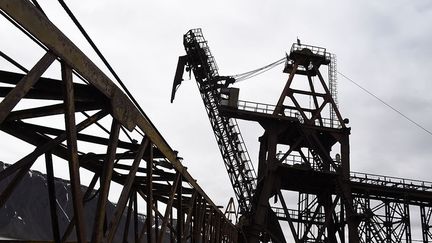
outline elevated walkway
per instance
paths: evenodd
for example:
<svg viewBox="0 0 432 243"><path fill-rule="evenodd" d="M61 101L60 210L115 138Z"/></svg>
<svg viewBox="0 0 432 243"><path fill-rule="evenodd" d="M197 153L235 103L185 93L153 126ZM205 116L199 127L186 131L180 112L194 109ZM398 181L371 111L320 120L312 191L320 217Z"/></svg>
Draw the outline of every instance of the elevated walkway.
<svg viewBox="0 0 432 243"><path fill-rule="evenodd" d="M235 118L259 122L268 119L273 119L290 121L294 122L305 123L302 117L295 107L284 106L283 114L273 114L277 107L276 105L267 104L248 101L238 100L236 107L228 106L228 101L221 100L220 107L219 109L222 115ZM336 121L329 118L321 118L323 123L323 127L330 128L340 128L340 124ZM321 125L317 119L315 125Z"/></svg>
<svg viewBox="0 0 432 243"><path fill-rule="evenodd" d="M387 199L391 201L404 202L415 205L424 205L432 203L432 182L409 179L380 175L357 172L350 172L350 178L349 180L354 197L367 197L373 199ZM337 173L333 171L326 172L316 170L316 168L312 168L301 162L300 156L288 156L286 160L280 165L278 169L283 178L281 184L283 188L288 190L298 188L303 192L312 194L319 193L320 189L324 186L331 191L337 190L336 179Z"/></svg>
<svg viewBox="0 0 432 243"><path fill-rule="evenodd" d="M432 182L401 178L382 175L372 174L357 172L350 172L350 182L354 197L361 198L384 200L391 202L404 203L412 205L426 206L430 206L432 202ZM284 172L289 172L289 170L296 170L296 173L286 174L287 181L283 184L286 190L291 187L296 188L302 187L304 193L318 193L319 189L324 187L331 190L336 190L336 186L335 181L336 173L328 173L325 175L321 172L319 173L309 170L288 165L284 165L285 169ZM311 220L315 223L324 224L324 213L318 213L315 217L311 217L313 212L301 212L297 209L285 209L282 207L272 207L272 209L280 220L287 220L286 212L290 213L289 217L295 222L310 222ZM299 174L299 170L303 171L300 175L304 176L308 174L322 175L312 180L301 180L301 186L294 183L297 179L290 176ZM287 182L291 182L291 186L287 186Z"/></svg>

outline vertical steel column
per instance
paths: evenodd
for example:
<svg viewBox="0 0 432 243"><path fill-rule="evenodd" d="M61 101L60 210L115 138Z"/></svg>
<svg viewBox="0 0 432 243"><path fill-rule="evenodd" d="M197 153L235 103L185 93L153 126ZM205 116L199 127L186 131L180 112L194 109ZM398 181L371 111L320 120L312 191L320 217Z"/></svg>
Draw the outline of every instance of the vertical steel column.
<svg viewBox="0 0 432 243"><path fill-rule="evenodd" d="M100 180L100 185L99 194L95 219L94 225L93 229L92 242L97 243L102 242L103 237L105 232L104 226L106 221L106 208L109 192L111 179L113 171L114 162L116 154L117 145L119 137L120 125L117 120L113 118L110 134L109 143L107 149L107 154L103 164L102 173Z"/></svg>
<svg viewBox="0 0 432 243"><path fill-rule="evenodd" d="M215 236L216 234L215 238L216 242L221 242L221 227L222 219L220 214L218 214L216 219L215 230Z"/></svg>
<svg viewBox="0 0 432 243"><path fill-rule="evenodd" d="M206 242L209 243L213 243L213 235L212 233L214 217L213 216L213 210L211 207L208 211L209 217L208 215L207 224L207 229Z"/></svg>
<svg viewBox="0 0 432 243"><path fill-rule="evenodd" d="M432 236L431 232L430 231L431 227L430 223L431 221L432 211L430 206L422 205L420 207L420 211L422 230L423 242L426 243L427 243L431 242Z"/></svg>
<svg viewBox="0 0 432 243"><path fill-rule="evenodd" d="M64 92L65 96L64 100L65 108L65 124L67 135L67 142L69 162L69 169L71 185L76 231L78 242L83 243L87 241L85 232L84 209L82 197L79 168L80 167L78 158L77 137L77 131L75 125L75 116L74 93L72 77L72 69L63 62L61 63L62 79L64 82Z"/></svg>
<svg viewBox="0 0 432 243"><path fill-rule="evenodd" d="M139 242L139 236L138 219L138 193L136 192L134 192L133 204L134 208L133 212L134 232L134 236L135 242Z"/></svg>
<svg viewBox="0 0 432 243"><path fill-rule="evenodd" d="M175 242L174 233L171 227L170 232L170 243L174 243ZM173 223L173 211L171 206L170 211L170 213L169 218L171 226Z"/></svg>
<svg viewBox="0 0 432 243"><path fill-rule="evenodd" d="M204 218L203 212L205 212L205 209L203 209L203 201L201 196L199 195L198 194L195 209L195 214L193 232L193 239L192 243L195 243L200 242L201 238L202 226L203 225L202 222Z"/></svg>
<svg viewBox="0 0 432 243"><path fill-rule="evenodd" d="M214 243L215 241L216 236L215 233L215 226L216 216L212 208L210 212L211 216L210 225L209 229L210 229L209 233L210 243Z"/></svg>
<svg viewBox="0 0 432 243"><path fill-rule="evenodd" d="M146 210L147 214L147 243L151 243L153 238L153 232L152 228L153 218L152 208L153 202L153 183L152 185L153 179L153 146L154 145L150 144L150 157L147 161L146 165L147 169L146 174L147 172L147 200L146 204L147 208Z"/></svg>
<svg viewBox="0 0 432 243"><path fill-rule="evenodd" d="M112 218L110 222L108 231L108 235L104 241L111 242L113 241L116 232L128 200L130 197L132 186L137 172L145 151L149 145L149 140L145 136L142 140L140 145L137 151L133 162L130 168L126 179L123 185L123 188L116 206L116 209ZM152 150L151 153L152 155Z"/></svg>
<svg viewBox="0 0 432 243"><path fill-rule="evenodd" d="M386 241L387 243L391 243L392 241L392 224L391 220L392 214L391 216L390 202L386 201L384 201L385 213L385 218L384 225L385 229Z"/></svg>
<svg viewBox="0 0 432 243"><path fill-rule="evenodd" d="M411 243L412 241L411 231L410 216L409 204L407 202L403 202L404 212L403 218L405 230L406 241L407 243Z"/></svg>
<svg viewBox="0 0 432 243"><path fill-rule="evenodd" d="M189 237L191 237L191 233L194 214L194 210L196 203L197 192L194 192L191 197L189 202L188 203L186 214L187 215L186 220L184 224L183 235L183 241L187 241L185 240Z"/></svg>
<svg viewBox="0 0 432 243"><path fill-rule="evenodd" d="M201 209L202 206L201 197L202 196L198 195L196 200L194 216L193 229L192 233L193 237L193 239L192 243L195 243L200 242L201 223L202 218Z"/></svg>
<svg viewBox="0 0 432 243"><path fill-rule="evenodd" d="M276 127L270 129L266 129L265 135L261 137L261 143L264 143L268 146L263 150L260 149L260 159L266 159L263 161L259 161L260 167L265 169L261 175L260 174L262 183L258 183L256 198L257 196L257 203L251 208L256 211L254 211L253 219L252 232L248 236L248 241L251 243L258 243L260 240L259 234L264 232L267 230L266 227L267 214L269 206L268 200L270 196L274 181L276 178L272 175L275 165L278 161L276 157L277 137L277 132L278 128ZM263 155L266 154L267 156Z"/></svg>
<svg viewBox="0 0 432 243"><path fill-rule="evenodd" d="M307 200L307 195L303 193L298 192L298 201L297 206L298 212L298 216L297 231L299 236L302 234L300 233L304 231L304 225L303 220L304 222L303 209L303 205L305 204L304 200ZM304 196L306 195L306 197ZM299 239L301 239L300 237Z"/></svg>
<svg viewBox="0 0 432 243"><path fill-rule="evenodd" d="M366 217L368 217L366 221L365 222L365 226L366 238L366 242L371 242L372 240L373 235L371 234L374 233L370 231L372 231L373 224L372 226L372 219L373 215L371 215L372 213L372 211L370 207L370 200L368 197L364 199L365 201L365 205Z"/></svg>
<svg viewBox="0 0 432 243"><path fill-rule="evenodd" d="M202 208L202 217L201 222L202 222L201 226L201 230L202 234L201 236L202 240L201 241L202 243L206 243L208 241L206 240L208 233L207 234L208 222L208 214L207 205L205 201L203 201Z"/></svg>
<svg viewBox="0 0 432 243"><path fill-rule="evenodd" d="M159 229L158 214L155 213L154 220L154 232L155 242L159 241L158 240L159 234ZM158 201L156 200L154 200L154 211L157 212L158 212ZM164 234L164 232L161 233Z"/></svg>
<svg viewBox="0 0 432 243"><path fill-rule="evenodd" d="M126 219L124 230L123 237L123 242L128 242L129 230L130 223L132 211L132 207L133 199L132 201L133 197L131 193L129 196L129 202L127 214Z"/></svg>
<svg viewBox="0 0 432 243"><path fill-rule="evenodd" d="M183 219L182 200L182 182L183 178L180 176L178 185L177 186L177 226L176 230L177 234L177 242L179 243L183 243L182 238L183 240Z"/></svg>
<svg viewBox="0 0 432 243"><path fill-rule="evenodd" d="M340 205L340 222L339 220L340 228L340 235L341 243L345 243L346 241L346 239L345 234L346 236L345 229L345 221L346 223L345 214L345 207L343 203L343 201Z"/></svg>
<svg viewBox="0 0 432 243"><path fill-rule="evenodd" d="M57 214L56 199L55 180L54 176L52 158L52 154L50 153L45 153L46 168L47 176L47 182L49 201L50 205L51 223L53 235L53 238L56 243L60 243L61 241L60 235L58 218Z"/></svg>
<svg viewBox="0 0 432 243"><path fill-rule="evenodd" d="M208 232L210 217L211 217L210 212L210 210L207 210L206 205L205 203L204 205L204 215L203 224L202 243L207 243L209 242L208 238L209 230Z"/></svg>
<svg viewBox="0 0 432 243"><path fill-rule="evenodd" d="M100 119L107 115L107 114L106 110L101 110L95 114L84 121L80 123L76 126L77 131L80 131L87 127L96 122ZM83 197L82 202L84 205L89 199L90 195L94 188L99 177L99 173L96 172L93 177ZM68 225L62 237L62 242L66 241L72 232L74 227L76 223L75 215L74 215ZM45 144L53 144L56 140L60 142L67 138L67 134L63 134Z"/></svg>
<svg viewBox="0 0 432 243"><path fill-rule="evenodd" d="M342 190L342 201L346 205L344 205L346 216L346 220L348 228L348 232L349 242L356 243L360 242L360 239L358 229L359 224L356 220L356 213L354 209L351 188L349 184L350 172L350 154L349 131L347 128L343 128L345 133L341 136L340 142L341 146L341 181L338 182ZM335 106L336 114L340 118L339 112Z"/></svg>

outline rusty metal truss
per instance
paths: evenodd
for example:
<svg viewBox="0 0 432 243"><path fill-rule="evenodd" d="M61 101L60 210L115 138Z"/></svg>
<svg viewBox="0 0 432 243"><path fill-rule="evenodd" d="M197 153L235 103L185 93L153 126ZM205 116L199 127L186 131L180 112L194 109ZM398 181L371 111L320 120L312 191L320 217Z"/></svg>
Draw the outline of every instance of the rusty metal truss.
<svg viewBox="0 0 432 243"><path fill-rule="evenodd" d="M182 164L180 159L144 113L140 112L119 87L105 74L33 4L25 0L0 1L0 8L3 15L42 47L46 54L28 71L5 55L6 49L0 53L24 72L20 73L0 70L0 127L2 136L7 134L34 148L16 161L4 161L12 165L0 172L0 181L8 181L4 190L0 192L0 210L36 160L45 162L48 179L48 191L51 215L53 238L56 242L64 242L74 235L78 242L112 242L117 234L126 239L129 231L133 232L135 242L228 242L237 242L238 234L236 226L232 224L206 194ZM73 218L66 230L60 231L58 223L54 177L59 166L68 169L72 194ZM106 214L106 205L114 183L120 187L115 213L109 218ZM61 79L44 78L44 72L54 65L61 65ZM97 200L97 209L92 212L93 222L85 221L86 204L89 200ZM146 220L142 228L137 228L138 207L145 208ZM119 223L126 214L125 232L118 232ZM84 184L83 175L92 178L88 184ZM91 195L96 189L99 194L92 199Z"/></svg>

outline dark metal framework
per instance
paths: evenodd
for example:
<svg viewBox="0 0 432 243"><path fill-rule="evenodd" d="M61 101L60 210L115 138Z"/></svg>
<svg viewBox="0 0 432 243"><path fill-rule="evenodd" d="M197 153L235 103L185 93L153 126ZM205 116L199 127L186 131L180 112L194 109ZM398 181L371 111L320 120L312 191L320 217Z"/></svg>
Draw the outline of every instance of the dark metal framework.
<svg viewBox="0 0 432 243"><path fill-rule="evenodd" d="M57 242L67 241L75 231L77 242L111 242L118 237L126 242L130 230L136 242L163 242L168 238L173 242L236 242L240 239L238 230L214 204L182 165L180 160L151 122L107 76L29 1L0 1L1 13L37 42L47 53L28 71L1 51L1 55L24 72L0 71L0 131L34 147L0 173L0 181L8 183L0 194L0 210L28 171L36 161L43 161L46 166L53 238ZM221 150L229 160L224 160L241 206L243 218L239 223L248 242L286 242L284 231L279 221L287 221L294 242L413 242L410 208L419 208L423 242L432 242L432 184L427 182L350 172L349 167L349 132L319 70L320 65L327 65L331 60L325 49L303 45L293 45L286 68L290 78L276 106L239 101L233 105L231 91L222 91L232 80L217 75L208 76L208 67L215 64L204 39L199 42L191 42L188 51L205 51L192 61L206 64L199 69L193 70L196 77L206 76L199 88L212 106L206 106L210 118L214 120L214 129L225 129L216 134ZM250 160L240 159L232 154L245 151L243 141L232 144L231 135L241 138L238 130L234 130L223 116L258 121L266 130L261 139L258 176L254 175ZM61 164L68 168L71 186L74 217L64 232L59 229L54 182L55 167ZM106 204L114 183L121 188L115 213L109 218L106 214ZM85 220L84 209L94 190L98 190L97 207L90 222ZM285 191L299 192L298 208L290 209L284 196ZM291 87L295 75L305 76L309 90L299 90ZM41 77L54 64L60 65L61 80ZM138 206L146 207L146 221L142 227L138 228ZM82 189L84 171L92 176L83 193ZM311 97L312 108L304 106L301 102L301 96ZM118 232L118 227L124 215L126 219L124 232ZM327 107L334 118L329 122L323 114ZM260 181L254 186L247 184L256 180ZM279 205L269 203L272 197ZM312 77L318 77L318 84L314 83ZM216 105L218 113L211 115Z"/></svg>
<svg viewBox="0 0 432 243"><path fill-rule="evenodd" d="M259 158L258 185L249 223L244 229L248 232L249 242L267 241L278 242L286 242L282 229L277 229L277 220L287 221L295 242L412 242L410 207L420 206L420 215L424 242L430 242L430 205L432 201L432 184L427 182L361 173L350 172L349 151L349 137L350 129L345 126L346 120L342 119L336 104L318 68L322 65L328 65L331 61L332 55L322 48L297 44L293 44L284 72L289 73L288 81L276 106L240 101L237 108L221 106L222 115L260 122L266 133L260 138L261 145ZM298 209L287 209L282 191L299 191ZM295 74L305 77L306 88L300 90L292 87ZM283 208L271 206L268 200L273 197L278 198ZM312 104L311 108L304 105L301 101L302 96L307 96ZM324 112L327 108L336 118L326 118ZM278 148L285 148L285 152L277 152ZM318 77L318 82L313 82L313 77Z"/></svg>
<svg viewBox="0 0 432 243"><path fill-rule="evenodd" d="M129 232L133 232L135 242L166 242L167 238L172 242L237 242L238 236L237 228L232 224L209 198L181 163L181 161L147 117L137 109L123 92L77 47L40 11L29 1L10 1L0 1L0 8L3 15L40 44L47 53L28 71L9 57L10 62L22 69L25 73L15 73L4 70L0 71L0 96L3 97L0 104L0 128L2 132L10 135L25 143L32 145L34 149L16 161L8 161L11 165L0 172L0 181L8 182L4 190L0 192L0 210L36 160L43 160L46 166L53 238L57 242L64 242L71 238L73 231L78 242L112 242L116 239L122 239L126 243ZM66 230L60 232L57 216L56 196L54 184L55 166L64 165L69 171L74 216ZM110 187L114 184L121 187L114 215L107 217L106 210L108 196L113 192ZM53 64L61 64L61 80L41 77ZM97 200L97 210L91 212L92 222L85 220L84 211L88 200ZM138 209L140 205L145 207L146 220L143 227L138 228ZM83 173L91 175L92 179L83 192ZM124 232L118 232L119 223L126 217ZM92 199L93 190L98 190L98 195ZM5 53L1 51L2 57L7 57ZM92 232L85 232L89 227Z"/></svg>
<svg viewBox="0 0 432 243"><path fill-rule="evenodd" d="M252 190L248 197L242 197L242 192L246 191L235 178L247 177L252 180L254 176L241 170L234 173L232 168L239 164L236 160L224 160L240 205L240 218L239 225L247 238L246 242L287 242L286 235L288 231L295 242L412 242L410 208L419 206L423 237L423 242L430 242L431 235L430 228L431 219L432 183L361 173L350 172L349 140L350 128L346 127L347 120L343 119L338 109L334 94L335 83L330 83L330 90L320 70L320 66L329 66L329 78L335 82L335 56L329 53L323 48L295 43L292 47L284 70L289 76L285 87L276 105L263 104L238 100L238 90L227 86L236 81L231 77L219 76L214 58L209 51L200 29L193 29L186 34L184 44L188 55L180 57L173 89L173 97L178 86L185 66L193 71L217 139L224 141L228 144L233 141L222 136L218 126L225 127L235 118L258 122L266 131L260 138L259 164L256 189ZM289 209L284 194L288 191L298 192L297 208ZM294 85L295 76L302 78L301 90L298 84ZM287 221L289 230L284 230L281 225L281 221ZM272 197L278 203L270 203ZM223 159L226 152L221 148ZM218 140L219 146L225 145ZM208 93L212 98L208 99Z"/></svg>
<svg viewBox="0 0 432 243"><path fill-rule="evenodd" d="M193 72L207 113L219 148L227 171L239 204L239 213L245 213L250 211L252 198L254 192L256 188L256 173L248 153L237 123L236 119L224 117L219 114L219 104L224 89L235 80L231 77L219 76L218 72L218 68L205 39L202 33L201 29L193 29L184 34L184 45L187 55L180 57L174 82L173 93L171 102L174 98L175 91L181 83L183 72L185 65Z"/></svg>

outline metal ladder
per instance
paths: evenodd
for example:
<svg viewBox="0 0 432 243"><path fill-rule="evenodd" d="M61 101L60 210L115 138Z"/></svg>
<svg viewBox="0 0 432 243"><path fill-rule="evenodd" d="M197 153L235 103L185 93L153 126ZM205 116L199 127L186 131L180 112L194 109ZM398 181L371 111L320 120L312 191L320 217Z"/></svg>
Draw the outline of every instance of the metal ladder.
<svg viewBox="0 0 432 243"><path fill-rule="evenodd" d="M332 97L336 105L336 107L338 107L338 103L337 94L338 94L337 89L337 72L336 55L334 54L330 54L330 63L328 66L329 87L329 90ZM338 121L335 111L331 105L330 106L330 119L331 127L337 127Z"/></svg>
<svg viewBox="0 0 432 243"><path fill-rule="evenodd" d="M184 35L184 43L188 58L189 66L193 72L208 116L220 151L237 199L239 204L239 213L242 214L249 211L251 206L252 197L256 188L256 173L242 137L236 119L223 117L220 114L219 110L220 96L220 87L227 87L227 80L219 76L217 66L214 58L211 53L206 41L202 34L201 29L192 29Z"/></svg>

